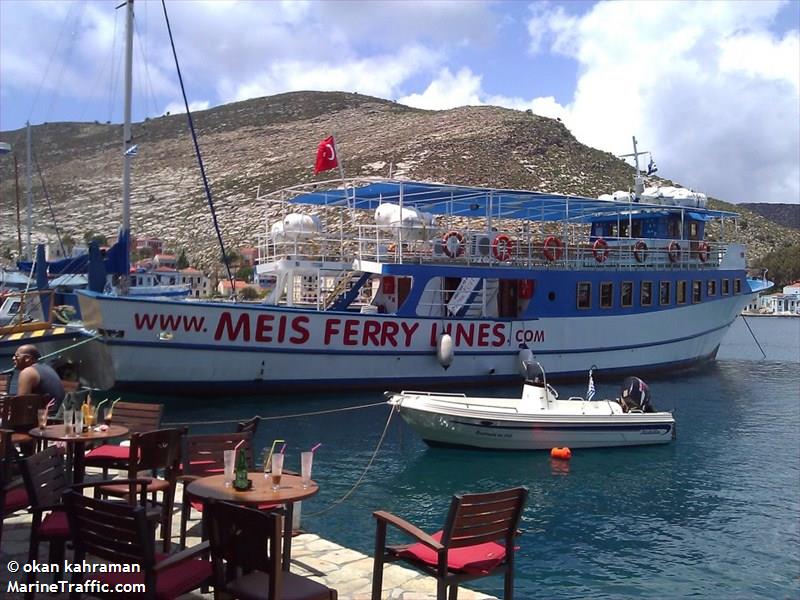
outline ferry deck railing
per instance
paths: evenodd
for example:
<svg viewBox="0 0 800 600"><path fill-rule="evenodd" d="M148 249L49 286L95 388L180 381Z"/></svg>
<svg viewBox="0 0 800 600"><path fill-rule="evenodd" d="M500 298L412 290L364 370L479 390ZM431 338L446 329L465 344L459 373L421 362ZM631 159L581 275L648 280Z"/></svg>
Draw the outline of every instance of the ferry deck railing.
<svg viewBox="0 0 800 600"><path fill-rule="evenodd" d="M412 233L416 239L403 239L402 232L394 236L376 225L357 225L351 236L318 234L308 239L278 240L268 235L259 242L259 264L276 263L284 259L292 260L303 259L322 262L350 262L355 259L368 262L404 264L437 264L567 270L606 269L622 269L693 270L718 268L725 255L727 244L713 241L641 238L604 238L600 245L584 236L582 241L565 243L559 236L520 235L470 230L452 230L432 227ZM506 236L509 242L495 243L497 236ZM451 241L449 246L445 241L448 235Z"/></svg>

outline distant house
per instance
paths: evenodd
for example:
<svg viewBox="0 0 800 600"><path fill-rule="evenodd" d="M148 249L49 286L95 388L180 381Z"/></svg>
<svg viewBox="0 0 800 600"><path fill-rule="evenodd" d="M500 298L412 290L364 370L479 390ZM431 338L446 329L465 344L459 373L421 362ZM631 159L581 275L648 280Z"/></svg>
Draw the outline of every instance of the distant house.
<svg viewBox="0 0 800 600"><path fill-rule="evenodd" d="M223 296L232 296L230 280L225 279L220 281L217 287L217 292ZM255 285L251 283L239 280L234 280L235 292L238 293L247 288L258 289Z"/></svg>
<svg viewBox="0 0 800 600"><path fill-rule="evenodd" d="M133 246L141 255L145 253L150 256L154 256L163 253L163 243L159 238L151 237L136 237L134 239Z"/></svg>
<svg viewBox="0 0 800 600"><path fill-rule="evenodd" d="M174 269L176 268L177 260L176 255L166 254L156 254L154 257L154 264L157 268L164 267Z"/></svg>
<svg viewBox="0 0 800 600"><path fill-rule="evenodd" d="M210 295L210 283L208 278L202 271L190 267L185 269L180 270L180 283L190 286L191 290L190 295L195 298L204 297Z"/></svg>
<svg viewBox="0 0 800 600"><path fill-rule="evenodd" d="M783 287L782 293L760 296L754 301L749 303L743 312L758 314L769 314L783 316L789 316L800 315L800 280Z"/></svg>

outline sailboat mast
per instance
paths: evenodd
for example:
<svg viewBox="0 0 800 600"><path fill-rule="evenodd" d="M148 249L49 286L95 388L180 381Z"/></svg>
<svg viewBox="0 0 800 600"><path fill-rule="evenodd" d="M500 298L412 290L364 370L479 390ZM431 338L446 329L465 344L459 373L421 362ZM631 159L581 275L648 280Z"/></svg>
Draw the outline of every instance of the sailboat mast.
<svg viewBox="0 0 800 600"><path fill-rule="evenodd" d="M120 242L125 244L125 264L128 264L130 248L130 191L132 154L130 151L132 139L131 128L132 98L132 75L134 0L127 0L126 13L126 35L124 89L125 89L124 106L123 147L123 160L122 221L120 231ZM126 273L120 276L120 290L123 294L127 293L129 276L126 267Z"/></svg>
<svg viewBox="0 0 800 600"><path fill-rule="evenodd" d="M26 120L26 197L27 201L26 216L26 224L27 228L26 239L26 258L33 261L32 242L32 169L31 148L32 144L31 137L31 129L30 122Z"/></svg>

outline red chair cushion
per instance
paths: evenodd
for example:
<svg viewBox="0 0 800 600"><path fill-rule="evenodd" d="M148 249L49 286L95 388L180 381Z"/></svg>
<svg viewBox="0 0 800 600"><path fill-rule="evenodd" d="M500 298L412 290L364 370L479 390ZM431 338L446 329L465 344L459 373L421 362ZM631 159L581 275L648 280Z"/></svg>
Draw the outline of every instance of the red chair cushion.
<svg viewBox="0 0 800 600"><path fill-rule="evenodd" d="M40 536L44 538L66 538L70 537L70 532L68 520L66 512L62 511L54 511L47 515L41 522L39 530Z"/></svg>
<svg viewBox="0 0 800 600"><path fill-rule="evenodd" d="M505 547L494 542L489 542L472 546L449 549L448 554L448 569L455 571L460 571L472 574L488 574L504 560L506 554ZM415 543L397 554L402 557L420 561L433 566L438 565L438 557L435 551L421 543ZM441 541L442 530L430 536L437 541Z"/></svg>
<svg viewBox="0 0 800 600"><path fill-rule="evenodd" d="M27 492L24 486L18 486L6 492L6 496L2 514L9 514L28 507L30 503Z"/></svg>
<svg viewBox="0 0 800 600"><path fill-rule="evenodd" d="M111 444L105 444L91 450L85 455L85 464L96 463L122 461L128 461L130 458L130 448Z"/></svg>
<svg viewBox="0 0 800 600"><path fill-rule="evenodd" d="M210 561L199 559L188 559L168 568L157 575L156 582L156 600L173 600L179 596L197 588L212 575L212 566ZM129 584L144 583L144 572L138 573L106 573L93 575L102 583L106 583L112 586L119 584ZM169 556L164 554L157 554L156 561L161 562Z"/></svg>

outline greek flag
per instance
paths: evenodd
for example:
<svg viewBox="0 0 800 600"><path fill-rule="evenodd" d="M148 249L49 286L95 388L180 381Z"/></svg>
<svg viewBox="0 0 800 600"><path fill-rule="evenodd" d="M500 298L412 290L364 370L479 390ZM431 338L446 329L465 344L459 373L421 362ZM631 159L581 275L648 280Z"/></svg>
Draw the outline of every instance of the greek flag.
<svg viewBox="0 0 800 600"><path fill-rule="evenodd" d="M127 149L124 154L127 156L136 156L138 153L138 145L133 145Z"/></svg>
<svg viewBox="0 0 800 600"><path fill-rule="evenodd" d="M653 174L657 172L659 170L658 169L651 156L647 168L647 174L648 176Z"/></svg>
<svg viewBox="0 0 800 600"><path fill-rule="evenodd" d="M589 377L587 393L587 401L591 401L595 395L595 387L592 375L592 369L589 372Z"/></svg>

